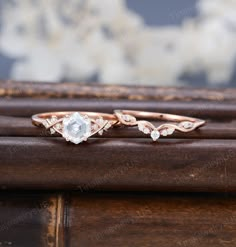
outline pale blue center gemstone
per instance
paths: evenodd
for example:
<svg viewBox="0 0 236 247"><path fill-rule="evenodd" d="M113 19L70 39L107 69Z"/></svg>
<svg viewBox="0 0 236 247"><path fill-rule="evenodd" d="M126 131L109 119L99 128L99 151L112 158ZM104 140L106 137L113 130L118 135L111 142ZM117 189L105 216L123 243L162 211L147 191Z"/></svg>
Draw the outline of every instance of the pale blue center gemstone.
<svg viewBox="0 0 236 247"><path fill-rule="evenodd" d="M91 135L91 123L89 119L85 118L82 116L77 112L71 115L63 120L63 137L72 142L76 144L80 143L86 139Z"/></svg>

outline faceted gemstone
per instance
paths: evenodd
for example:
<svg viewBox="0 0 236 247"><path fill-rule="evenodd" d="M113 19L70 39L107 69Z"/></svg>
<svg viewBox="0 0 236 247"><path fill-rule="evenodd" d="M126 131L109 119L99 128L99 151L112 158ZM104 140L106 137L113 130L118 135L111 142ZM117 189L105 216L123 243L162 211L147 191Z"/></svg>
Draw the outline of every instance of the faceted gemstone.
<svg viewBox="0 0 236 247"><path fill-rule="evenodd" d="M63 127L62 126L61 123L57 123L55 126L56 129L59 130Z"/></svg>
<svg viewBox="0 0 236 247"><path fill-rule="evenodd" d="M175 129L171 127L167 129L168 136L169 135L170 135L174 133Z"/></svg>
<svg viewBox="0 0 236 247"><path fill-rule="evenodd" d="M99 125L97 124L93 124L92 127L93 130L96 131L99 129Z"/></svg>
<svg viewBox="0 0 236 247"><path fill-rule="evenodd" d="M185 121L180 124L186 129L192 128L193 127L193 123L191 122Z"/></svg>
<svg viewBox="0 0 236 247"><path fill-rule="evenodd" d="M99 135L103 135L103 129L98 132Z"/></svg>
<svg viewBox="0 0 236 247"><path fill-rule="evenodd" d="M129 115L122 115L122 119L127 122L129 121Z"/></svg>
<svg viewBox="0 0 236 247"><path fill-rule="evenodd" d="M143 124L144 123L138 123L138 129L143 132L145 127Z"/></svg>
<svg viewBox="0 0 236 247"><path fill-rule="evenodd" d="M52 116L50 120L51 123L54 123L58 120L56 116Z"/></svg>
<svg viewBox="0 0 236 247"><path fill-rule="evenodd" d="M96 118L96 123L100 126L101 126L105 123L104 122L103 118L98 118L97 120Z"/></svg>
<svg viewBox="0 0 236 247"><path fill-rule="evenodd" d="M146 127L143 129L143 133L146 134L150 134L150 130Z"/></svg>
<svg viewBox="0 0 236 247"><path fill-rule="evenodd" d="M130 115L122 115L123 120L127 122L135 122L136 120L136 118Z"/></svg>
<svg viewBox="0 0 236 247"><path fill-rule="evenodd" d="M51 134L55 134L55 132L56 132L54 128L50 128L50 132Z"/></svg>
<svg viewBox="0 0 236 247"><path fill-rule="evenodd" d="M167 129L163 129L161 132L162 137L163 136L167 136L168 134Z"/></svg>
<svg viewBox="0 0 236 247"><path fill-rule="evenodd" d="M75 113L74 113L70 116L63 119L63 136L65 139L70 141L76 144L80 143L88 138L91 134L91 123L89 119L82 116L77 112Z"/></svg>
<svg viewBox="0 0 236 247"><path fill-rule="evenodd" d="M151 139L152 137L153 141L157 141L155 140L159 139L160 135L160 132L157 130L153 130L151 133Z"/></svg>

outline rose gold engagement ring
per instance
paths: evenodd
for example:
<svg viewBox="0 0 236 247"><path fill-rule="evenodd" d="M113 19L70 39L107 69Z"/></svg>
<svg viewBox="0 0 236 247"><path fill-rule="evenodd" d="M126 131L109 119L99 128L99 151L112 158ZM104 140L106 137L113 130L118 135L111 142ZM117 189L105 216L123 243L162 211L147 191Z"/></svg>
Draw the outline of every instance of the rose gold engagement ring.
<svg viewBox="0 0 236 247"><path fill-rule="evenodd" d="M75 144L78 144L84 141L87 141L88 138L96 134L102 135L104 130L106 131L118 122L117 118L112 114L101 113L91 112L49 112L47 113L40 113L32 116L32 123L36 126L40 127L44 127L48 130L50 130L51 134L59 133L63 137L67 140Z"/></svg>

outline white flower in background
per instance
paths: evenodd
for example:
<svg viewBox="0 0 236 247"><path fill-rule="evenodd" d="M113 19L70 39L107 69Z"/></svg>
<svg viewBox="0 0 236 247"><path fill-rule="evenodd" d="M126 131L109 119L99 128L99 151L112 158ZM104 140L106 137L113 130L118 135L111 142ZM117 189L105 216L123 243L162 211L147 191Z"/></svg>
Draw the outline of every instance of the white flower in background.
<svg viewBox="0 0 236 247"><path fill-rule="evenodd" d="M11 72L11 78L22 80L35 80L58 81L65 79L78 81L87 80L96 76L100 82L111 83L137 83L157 85L171 85L182 82L178 79L184 74L193 75L200 73L205 73L209 83L220 83L229 81L232 75L236 59L236 0L202 0L198 2L199 15L195 18L187 18L181 26L173 26L151 28L145 25L141 17L128 9L125 0L49 0L17 0L13 1L7 1L2 6L1 13L0 52L9 57L16 59Z"/></svg>

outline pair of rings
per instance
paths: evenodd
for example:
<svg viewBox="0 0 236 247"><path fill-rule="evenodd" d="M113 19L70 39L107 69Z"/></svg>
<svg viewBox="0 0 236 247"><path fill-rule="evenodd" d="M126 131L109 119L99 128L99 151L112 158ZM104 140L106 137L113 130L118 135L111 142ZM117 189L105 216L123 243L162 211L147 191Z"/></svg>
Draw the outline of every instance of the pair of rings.
<svg viewBox="0 0 236 247"><path fill-rule="evenodd" d="M157 141L160 136L165 136L172 135L176 130L182 132L190 132L205 124L205 121L200 119L177 115L163 113L145 112L129 110L115 110L113 114L90 112L52 112L36 114L32 116L32 122L35 126L44 127L53 134L58 133L67 140L75 144L78 144L97 134L102 135L104 131L108 131L112 127L116 125L133 126L138 126L138 129L145 134L150 135L153 141ZM147 120L165 120L169 122L162 124L157 127Z"/></svg>

